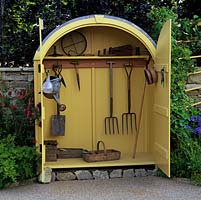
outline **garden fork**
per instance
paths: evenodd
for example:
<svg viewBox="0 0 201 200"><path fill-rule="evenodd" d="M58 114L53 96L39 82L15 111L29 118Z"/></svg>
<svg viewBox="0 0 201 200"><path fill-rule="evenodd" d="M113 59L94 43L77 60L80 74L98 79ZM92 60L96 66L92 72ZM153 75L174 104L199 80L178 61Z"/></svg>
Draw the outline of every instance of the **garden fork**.
<svg viewBox="0 0 201 200"><path fill-rule="evenodd" d="M115 126L118 133L119 134L118 118L114 116L113 115L113 76L112 67L114 63L115 62L110 61L106 63L109 64L109 87L110 103L110 113L109 117L105 117L104 121L105 127L105 134L111 134L111 133L115 134Z"/></svg>
<svg viewBox="0 0 201 200"><path fill-rule="evenodd" d="M131 77L133 69L133 65L129 63L130 64L124 64L124 68L126 72L127 78L128 92L127 90L128 94L128 111L127 113L123 113L122 116L122 133L124 133L124 125L126 122L126 129L128 135L128 127L129 125L128 118L130 118L130 126L132 134L133 132L133 122L135 126L135 130L137 129L136 120L136 113L131 112Z"/></svg>

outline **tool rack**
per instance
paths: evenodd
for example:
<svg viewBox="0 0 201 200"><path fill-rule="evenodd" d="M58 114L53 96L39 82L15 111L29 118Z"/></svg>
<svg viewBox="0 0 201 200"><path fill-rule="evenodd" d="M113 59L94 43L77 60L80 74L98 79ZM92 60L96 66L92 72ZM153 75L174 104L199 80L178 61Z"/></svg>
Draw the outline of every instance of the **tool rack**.
<svg viewBox="0 0 201 200"><path fill-rule="evenodd" d="M156 165L160 168L170 177L170 79L171 69L170 65L171 33L171 21L166 22L162 30L156 47L153 41L144 31L132 23L120 18L103 15L91 15L72 20L58 27L49 34L41 43L40 47L36 52L34 59L35 103L41 103L41 112L42 128L36 124L36 146L41 147L42 157L42 176L44 179L44 170L46 167L55 168L74 168L97 167L131 166L140 165ZM135 133L130 132L122 134L120 125L120 134L104 134L104 118L109 114L109 75L109 68L106 61L115 61L113 72L114 112L121 121L121 114L127 110L127 83L126 76L123 66L126 63L132 63L134 67L131 83L132 111L137 113L137 119L139 116L142 92L145 81L144 74L144 69L149 58L150 59L149 66L154 68L159 77L159 81L152 85L146 87L145 97L143 105L142 118L139 134L136 157L132 158ZM58 159L54 162L46 162L45 157L45 140L57 140L58 144L57 146L61 148L81 148L91 150L95 150L97 141L102 140L108 148L116 149L121 152L121 157L119 160L103 162L87 163L80 158ZM67 108L62 114L66 116L65 136L52 136L50 132L50 116L56 114L56 105L54 101L44 97L41 92L46 70L52 73L51 66L56 63L63 66L62 75L66 83L66 88L61 86L60 98ZM64 55L55 56L51 56L56 48L59 54L62 54L61 41L65 35L75 30L80 32L86 37L87 45L83 55L75 56ZM108 49L112 46L120 46L127 44L131 44L134 50L133 55L98 55L98 51ZM78 67L80 79L80 92L77 88L75 72L71 61L79 61ZM164 82L162 85L160 78L161 70L164 70ZM135 48L140 48L140 55L136 55Z"/></svg>

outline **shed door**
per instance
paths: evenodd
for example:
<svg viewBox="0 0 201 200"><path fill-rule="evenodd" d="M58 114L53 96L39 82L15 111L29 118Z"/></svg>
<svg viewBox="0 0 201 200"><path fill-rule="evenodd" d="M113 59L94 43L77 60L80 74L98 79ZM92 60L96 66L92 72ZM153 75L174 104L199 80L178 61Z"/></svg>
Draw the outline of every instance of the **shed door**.
<svg viewBox="0 0 201 200"><path fill-rule="evenodd" d="M153 120L154 138L154 155L157 166L170 178L170 85L171 63L171 19L164 24L162 29L158 40L156 53L155 62L154 66L158 73L158 78L159 76L158 83L155 85L154 90ZM162 79L161 73L164 74L164 82L161 82L161 77Z"/></svg>

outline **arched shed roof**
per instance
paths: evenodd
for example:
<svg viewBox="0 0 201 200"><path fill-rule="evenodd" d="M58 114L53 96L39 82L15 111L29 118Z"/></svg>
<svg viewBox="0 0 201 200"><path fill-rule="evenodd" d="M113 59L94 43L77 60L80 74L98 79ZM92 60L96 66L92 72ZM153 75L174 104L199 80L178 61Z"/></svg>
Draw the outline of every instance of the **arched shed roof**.
<svg viewBox="0 0 201 200"><path fill-rule="evenodd" d="M121 18L107 15L89 15L87 16L79 17L66 22L59 26L58 26L46 36L42 43L42 48L41 52L39 47L35 53L34 60L40 60L40 53L41 55L41 59L43 59L48 51L53 45L55 42L68 33L77 29L93 26L104 26L116 28L124 31L132 35L136 38L147 48L151 55L154 60L155 60L156 45L154 41L152 39L146 32L136 25L129 21Z"/></svg>

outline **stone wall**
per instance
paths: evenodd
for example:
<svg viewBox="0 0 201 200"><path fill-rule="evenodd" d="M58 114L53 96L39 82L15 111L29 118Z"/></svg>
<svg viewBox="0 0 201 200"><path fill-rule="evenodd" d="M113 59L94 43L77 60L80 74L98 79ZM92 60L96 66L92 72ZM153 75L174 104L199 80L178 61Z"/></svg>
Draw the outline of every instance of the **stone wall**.
<svg viewBox="0 0 201 200"><path fill-rule="evenodd" d="M186 89L192 89L190 88L200 87L201 85L201 73L197 74L195 74L189 75L186 86ZM201 100L201 89L196 89L198 90L194 90L187 92L187 93L190 98L192 103L195 102L200 102ZM195 107L197 107L197 109L201 110L201 104Z"/></svg>
<svg viewBox="0 0 201 200"><path fill-rule="evenodd" d="M0 80L3 80L9 88L20 89L25 89L28 84L32 81L33 81L34 77L33 68L0 68Z"/></svg>

